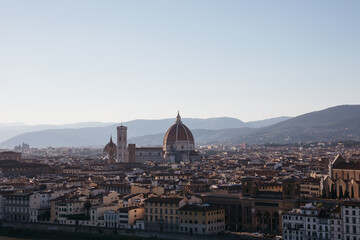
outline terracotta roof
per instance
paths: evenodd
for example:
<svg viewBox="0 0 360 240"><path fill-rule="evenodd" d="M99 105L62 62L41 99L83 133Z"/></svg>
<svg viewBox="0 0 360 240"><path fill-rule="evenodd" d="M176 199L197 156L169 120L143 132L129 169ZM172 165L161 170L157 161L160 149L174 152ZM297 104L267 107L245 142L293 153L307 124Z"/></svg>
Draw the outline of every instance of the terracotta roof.
<svg viewBox="0 0 360 240"><path fill-rule="evenodd" d="M164 139L164 144L167 144L171 142L182 141L187 141L191 143L194 143L194 138L191 132L188 127L185 126L181 121L181 119L179 115L178 116L176 123L171 126L166 133Z"/></svg>
<svg viewBox="0 0 360 240"><path fill-rule="evenodd" d="M336 166L333 166L333 169L345 169L356 170L360 170L360 163L350 163L343 162L336 164Z"/></svg>
<svg viewBox="0 0 360 240"><path fill-rule="evenodd" d="M189 205L185 205L178 210L185 211L199 211L203 212L210 211L219 210L223 210L223 208L206 204L205 205L191 204L187 204Z"/></svg>
<svg viewBox="0 0 360 240"><path fill-rule="evenodd" d="M182 199L183 201L183 198L171 197L165 197L167 198L161 197L152 197L147 199L146 198L145 202L149 202L164 203L179 203Z"/></svg>

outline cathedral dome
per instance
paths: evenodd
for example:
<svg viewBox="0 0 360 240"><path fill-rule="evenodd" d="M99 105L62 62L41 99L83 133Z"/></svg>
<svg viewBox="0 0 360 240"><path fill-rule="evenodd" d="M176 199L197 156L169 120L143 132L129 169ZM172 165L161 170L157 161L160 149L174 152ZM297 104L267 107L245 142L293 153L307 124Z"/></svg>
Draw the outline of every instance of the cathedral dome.
<svg viewBox="0 0 360 240"><path fill-rule="evenodd" d="M182 123L180 115L178 113L176 122L169 128L165 135L164 140L164 146L167 145L173 145L177 143L194 144L194 138L189 128Z"/></svg>
<svg viewBox="0 0 360 240"><path fill-rule="evenodd" d="M108 144L107 143L103 150L103 154L105 155L112 154L110 155L115 155L116 157L117 150L117 146L114 142L113 144L112 138L111 136L110 141Z"/></svg>

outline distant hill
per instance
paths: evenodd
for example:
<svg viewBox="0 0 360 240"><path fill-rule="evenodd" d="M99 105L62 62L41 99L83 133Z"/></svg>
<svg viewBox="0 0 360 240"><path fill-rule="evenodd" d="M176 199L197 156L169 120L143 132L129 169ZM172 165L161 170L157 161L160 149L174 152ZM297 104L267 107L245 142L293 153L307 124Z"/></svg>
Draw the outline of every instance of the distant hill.
<svg viewBox="0 0 360 240"><path fill-rule="evenodd" d="M71 146L75 147L84 146L101 146L106 144L110 135L116 136L116 128L119 124L104 123L104 127L99 123L95 123L89 127L82 127L81 122L80 124L64 125L49 125L49 129L44 130L44 125L34 126L35 131L27 132L11 137L0 144L0 147L12 148L17 145L23 142L29 143L33 147L67 147ZM185 118L181 120L192 130L202 129L196 137L197 143L215 142L222 139L240 136L242 132L249 133L250 130L244 130L248 125L237 118L222 117L220 118L198 119L190 118ZM173 117L172 119L150 120L135 120L123 123L128 127L128 134L129 140L142 145L161 145L163 136L168 128L176 121ZM249 124L260 126L267 126L273 122L283 121L284 117L274 119L249 122ZM155 136L150 137L149 135L157 135L160 140L156 140ZM25 131L29 130L25 127L19 130ZM236 131L227 129L241 129ZM80 125L81 128L75 128ZM214 130L212 131L204 131L206 130ZM0 133L1 136L1 128Z"/></svg>
<svg viewBox="0 0 360 240"><path fill-rule="evenodd" d="M165 133L170 126L175 123L175 118L168 118L170 119L150 120L136 120L128 121L123 124L128 127L128 134L129 138L134 137L156 134L161 133L165 134ZM245 126L245 123L240 120L235 118L225 117L220 117L218 118L199 119L193 118L182 118L182 121L191 129L203 129L216 130L228 128L240 128ZM119 124L109 126L114 130L114 135L116 132L116 126L119 126Z"/></svg>
<svg viewBox="0 0 360 240"><path fill-rule="evenodd" d="M270 126L277 123L282 122L291 118L292 117L281 116L283 117L272 118L263 120L255 121L246 122L245 125L245 127L250 128L260 128L268 126Z"/></svg>
<svg viewBox="0 0 360 240"><path fill-rule="evenodd" d="M81 122L79 123L68 124L54 125L47 124L45 125L28 125L21 123L0 123L0 142L4 141L12 137L22 134L22 133L38 131L50 129L58 129L77 128L98 127L102 127L114 124L116 123L91 122Z"/></svg>
<svg viewBox="0 0 360 240"><path fill-rule="evenodd" d="M231 142L238 143L244 142L253 143L268 143L266 142L280 143L317 142L326 141L354 140L360 140L360 105L343 105L339 106L333 107L324 110L313 112L298 116L270 126L256 130L254 133L237 137L232 139Z"/></svg>
<svg viewBox="0 0 360 240"><path fill-rule="evenodd" d="M196 129L192 130L195 139L196 145L209 144L224 143L229 141L235 136L241 136L252 133L257 130L250 128L230 128L228 129L214 130ZM139 146L162 146L163 143L164 133L159 134L149 135L136 137L129 139L129 143L135 143Z"/></svg>
<svg viewBox="0 0 360 240"><path fill-rule="evenodd" d="M187 119L182 119L185 124L192 130L197 144L222 143L228 143L239 144L244 142L249 143L289 143L331 141L356 140L360 140L360 105L342 105L319 111L309 113L292 118L283 117L252 122L245 123L235 118ZM96 127L57 129L51 129L24 133L2 142L0 147L6 147L11 148L23 142L29 143L33 147L46 147L50 146L55 147L104 146L108 141L110 135L116 136L116 127L120 124L113 124ZM128 132L129 142L135 143L139 146L154 146L162 145L163 137L166 131L175 121L175 119L164 119L160 120L135 120L124 123L128 128Z"/></svg>

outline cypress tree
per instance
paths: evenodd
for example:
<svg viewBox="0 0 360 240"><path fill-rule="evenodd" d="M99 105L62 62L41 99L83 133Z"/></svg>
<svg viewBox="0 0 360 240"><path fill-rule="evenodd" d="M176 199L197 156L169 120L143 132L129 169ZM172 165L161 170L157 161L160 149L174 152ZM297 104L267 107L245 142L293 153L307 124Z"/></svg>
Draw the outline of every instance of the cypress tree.
<svg viewBox="0 0 360 240"><path fill-rule="evenodd" d="M339 187L339 197L340 199L344 198L343 190L341 184Z"/></svg>
<svg viewBox="0 0 360 240"><path fill-rule="evenodd" d="M354 198L354 187L352 185L351 190L351 198Z"/></svg>
<svg viewBox="0 0 360 240"><path fill-rule="evenodd" d="M334 184L331 185L330 198L333 199L335 198L335 193Z"/></svg>
<svg viewBox="0 0 360 240"><path fill-rule="evenodd" d="M337 188L335 186L334 191L334 198L335 200L338 196Z"/></svg>
<svg viewBox="0 0 360 240"><path fill-rule="evenodd" d="M321 197L323 198L327 198L325 188L323 188Z"/></svg>

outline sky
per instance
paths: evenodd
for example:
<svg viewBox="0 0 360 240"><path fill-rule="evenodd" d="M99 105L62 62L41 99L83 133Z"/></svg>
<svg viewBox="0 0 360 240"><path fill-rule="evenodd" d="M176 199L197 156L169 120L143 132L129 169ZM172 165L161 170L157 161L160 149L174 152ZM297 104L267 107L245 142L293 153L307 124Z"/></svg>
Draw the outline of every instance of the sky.
<svg viewBox="0 0 360 240"><path fill-rule="evenodd" d="M176 117L177 111L187 118L233 117L246 121L257 120L281 116L294 116L342 104L360 104L360 1L305 0L301 1L274 1L188 0L174 1L136 0L120 1L62 0L56 1L0 0L0 123L21 122L32 124L57 124L94 121L111 122L121 122L137 119L156 119Z"/></svg>

